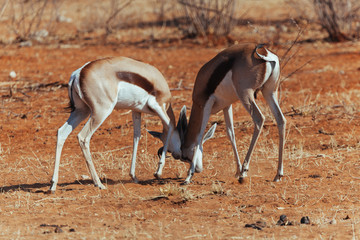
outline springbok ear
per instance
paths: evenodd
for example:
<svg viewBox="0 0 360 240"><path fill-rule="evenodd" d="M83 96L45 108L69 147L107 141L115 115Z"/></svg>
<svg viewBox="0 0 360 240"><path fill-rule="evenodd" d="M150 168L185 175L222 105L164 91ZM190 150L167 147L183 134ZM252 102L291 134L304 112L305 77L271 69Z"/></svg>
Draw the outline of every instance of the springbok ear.
<svg viewBox="0 0 360 240"><path fill-rule="evenodd" d="M202 144L206 143L205 142L213 137L217 126L217 123L215 123L207 132L204 136L203 139Z"/></svg>
<svg viewBox="0 0 360 240"><path fill-rule="evenodd" d="M187 129L187 123L186 112L186 108L185 104L182 108L180 113L178 122L176 127L180 135L181 140L183 141L185 134L185 133Z"/></svg>
<svg viewBox="0 0 360 240"><path fill-rule="evenodd" d="M161 139L162 133L154 131L151 131L147 130L149 134L151 134L153 137Z"/></svg>

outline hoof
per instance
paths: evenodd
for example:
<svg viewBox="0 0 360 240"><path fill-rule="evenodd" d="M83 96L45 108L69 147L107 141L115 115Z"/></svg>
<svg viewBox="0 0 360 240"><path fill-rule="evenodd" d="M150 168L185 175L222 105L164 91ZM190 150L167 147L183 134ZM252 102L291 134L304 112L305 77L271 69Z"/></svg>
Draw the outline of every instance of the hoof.
<svg viewBox="0 0 360 240"><path fill-rule="evenodd" d="M97 187L102 190L106 189L106 187L102 184L98 184L100 185L94 185Z"/></svg>
<svg viewBox="0 0 360 240"><path fill-rule="evenodd" d="M186 181L185 179L185 181L180 184L183 185L189 185L190 183L190 181Z"/></svg>
<svg viewBox="0 0 360 240"><path fill-rule="evenodd" d="M155 173L154 172L154 177L159 180L161 179L161 174Z"/></svg>
<svg viewBox="0 0 360 240"><path fill-rule="evenodd" d="M273 181L275 182L279 182L283 176L284 175L276 175L276 176Z"/></svg>
<svg viewBox="0 0 360 240"><path fill-rule="evenodd" d="M51 182L50 180L51 185L50 189L45 193L49 194L54 194L57 186L57 183L56 183L51 180Z"/></svg>
<svg viewBox="0 0 360 240"><path fill-rule="evenodd" d="M246 182L245 178L243 177L239 177L238 182L241 184L245 184Z"/></svg>
<svg viewBox="0 0 360 240"><path fill-rule="evenodd" d="M130 173L130 176L133 182L135 183L139 183L139 182L136 176L135 175L131 175Z"/></svg>

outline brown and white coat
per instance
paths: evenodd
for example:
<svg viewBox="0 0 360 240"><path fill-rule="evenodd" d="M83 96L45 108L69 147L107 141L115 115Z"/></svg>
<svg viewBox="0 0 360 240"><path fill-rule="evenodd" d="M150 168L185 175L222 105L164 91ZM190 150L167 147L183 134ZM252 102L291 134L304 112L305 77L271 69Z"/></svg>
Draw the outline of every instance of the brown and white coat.
<svg viewBox="0 0 360 240"><path fill-rule="evenodd" d="M261 91L266 101L269 105L278 125L280 142L279 143L279 160L277 173L274 180L277 181L283 176L283 165L282 161L285 135L285 129L286 121L280 109L277 99L277 91L279 83L280 69L279 60L277 56L262 45L248 44L239 44L224 50L217 55L203 66L197 74L192 97L193 103L189 123L186 122L186 110L184 107L180 115L182 129L179 135L183 136L181 149L182 153L181 159L187 161L191 161L191 166L187 177L184 183L188 184L195 171L202 172L202 144L214 134L216 124L211 128L208 133L204 135L205 129L210 116L211 115L223 110L226 124L227 134L231 142L234 153L237 166L236 176L238 176L241 182L246 175L249 168L250 158L257 141L265 120L263 115L255 102L255 98L258 91ZM253 136L246 156L242 167L238 155L233 124L232 103L239 100L251 116L255 125Z"/></svg>
<svg viewBox="0 0 360 240"><path fill-rule="evenodd" d="M176 159L181 156L180 143L180 138L177 131L174 132L175 126L175 117L170 103L171 95L169 88L165 79L161 73L154 67L148 64L124 57L115 57L113 58L106 58L93 61L86 64L72 73L69 83L69 89L70 107L72 111L70 116L64 125L58 130L57 141L55 165L50 191L55 192L58 179L58 175L61 153L65 141L69 135L73 130L77 126L90 115L89 119L78 135L78 140L95 186L104 189L105 187L101 182L97 174L91 158L90 148L90 140L93 134L97 129L111 113L115 109L128 109L132 110L132 115L134 131L133 151L130 175L135 182L138 182L135 175L136 155L138 144L140 137L141 117L141 113L146 113L159 116L163 124L163 132L158 134L164 145L157 172L156 171L155 176L160 178L165 161L165 154L168 149Z"/></svg>

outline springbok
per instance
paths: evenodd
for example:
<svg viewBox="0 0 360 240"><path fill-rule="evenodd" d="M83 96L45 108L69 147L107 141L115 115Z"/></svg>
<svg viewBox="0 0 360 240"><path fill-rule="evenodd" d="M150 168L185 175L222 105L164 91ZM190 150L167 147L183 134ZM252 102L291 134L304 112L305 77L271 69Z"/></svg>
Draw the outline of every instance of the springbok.
<svg viewBox="0 0 360 240"><path fill-rule="evenodd" d="M94 184L101 189L105 189L98 176L91 158L90 148L90 139L94 133L114 109L128 109L132 110L133 127L134 128L132 162L131 161L130 175L134 182L138 182L135 175L136 155L141 132L141 113L146 113L159 116L163 125L163 132L158 134L164 145L162 149L161 157L155 177L160 178L165 161L166 152L169 150L175 158L180 158L181 155L179 131L174 131L175 127L175 117L170 103L171 95L168 85L162 74L154 67L148 64L124 57L114 57L101 59L86 63L85 65L73 72L70 79L68 88L71 112L70 116L64 125L58 129L55 164L50 191L55 192L58 181L58 176L61 153L64 143L71 132L86 118L90 115L89 119L78 135L78 140L84 156Z"/></svg>
<svg viewBox="0 0 360 240"><path fill-rule="evenodd" d="M283 151L285 142L285 134L286 120L280 109L277 99L277 90L279 85L280 67L278 57L273 53L265 48L263 44L258 45L252 44L241 44L230 47L221 52L202 67L198 73L195 83L192 97L193 103L188 126L186 118L186 108L182 109L179 120L183 122L178 124L182 129L179 135L183 136L181 149L182 153L181 159L187 161L191 161L191 166L184 184L189 184L195 170L198 172L202 172L202 161L203 143L215 133L215 124L204 137L204 132L210 115L223 110L226 126L226 132L231 142L237 166L236 176L241 183L247 175L251 156L263 126L265 119L263 115L255 102L256 94L261 91L273 114L277 123L279 134L279 153L277 173L273 181L279 181L283 175ZM255 126L251 142L242 167L241 165L236 145L233 123L232 103L240 100L245 108L251 116Z"/></svg>

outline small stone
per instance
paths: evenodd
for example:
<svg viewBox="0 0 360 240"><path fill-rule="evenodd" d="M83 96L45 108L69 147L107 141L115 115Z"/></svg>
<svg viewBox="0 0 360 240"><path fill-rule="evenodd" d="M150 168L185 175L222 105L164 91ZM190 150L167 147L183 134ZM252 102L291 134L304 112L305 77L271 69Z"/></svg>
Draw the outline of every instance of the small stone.
<svg viewBox="0 0 360 240"><path fill-rule="evenodd" d="M281 215L279 220L278 221L276 225L282 226L291 225L293 224L289 222L286 215L282 214L284 215Z"/></svg>
<svg viewBox="0 0 360 240"><path fill-rule="evenodd" d="M287 216L283 214L283 215L280 216L280 220L284 222L287 221Z"/></svg>
<svg viewBox="0 0 360 240"><path fill-rule="evenodd" d="M32 41L28 40L30 41L26 41L20 42L20 47L31 47L32 45Z"/></svg>
<svg viewBox="0 0 360 240"><path fill-rule="evenodd" d="M89 180L91 178L89 176L85 175L81 175L82 180Z"/></svg>
<svg viewBox="0 0 360 240"><path fill-rule="evenodd" d="M64 231L59 227L57 226L55 229L55 233L61 233Z"/></svg>
<svg viewBox="0 0 360 240"><path fill-rule="evenodd" d="M246 224L245 227L248 228L252 228L257 230L261 230L266 227L266 222L259 220L260 221L256 221L256 223L252 224Z"/></svg>
<svg viewBox="0 0 360 240"><path fill-rule="evenodd" d="M308 216L304 216L306 217L302 217L300 223L303 224L310 224L310 220Z"/></svg>
<svg viewBox="0 0 360 240"><path fill-rule="evenodd" d="M245 227L248 228L252 228L257 230L261 230L263 229L255 224L246 224Z"/></svg>
<svg viewBox="0 0 360 240"><path fill-rule="evenodd" d="M337 221L334 219L332 219L329 223L333 225L337 224Z"/></svg>
<svg viewBox="0 0 360 240"><path fill-rule="evenodd" d="M266 222L260 220L256 222L256 224L258 227L265 228L267 224L266 223Z"/></svg>
<svg viewBox="0 0 360 240"><path fill-rule="evenodd" d="M15 79L17 76L17 75L15 71L11 71L9 74L9 76L11 79Z"/></svg>

